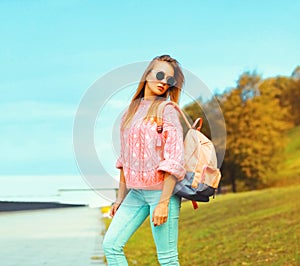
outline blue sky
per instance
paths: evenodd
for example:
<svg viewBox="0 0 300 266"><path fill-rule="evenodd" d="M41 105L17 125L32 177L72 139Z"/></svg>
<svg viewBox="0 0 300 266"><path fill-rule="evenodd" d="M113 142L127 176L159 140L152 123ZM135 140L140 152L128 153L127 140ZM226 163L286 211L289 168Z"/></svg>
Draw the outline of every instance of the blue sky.
<svg viewBox="0 0 300 266"><path fill-rule="evenodd" d="M72 135L75 112L84 94L91 84L107 72L123 65L152 59L156 55L169 54L177 59L183 67L191 71L203 80L213 92L221 92L226 88L233 87L239 75L248 70L255 70L265 78L277 75L290 75L295 67L299 65L300 53L299 14L300 2L296 0L278 1L274 0L216 1L100 1L93 0L87 1L41 1L1 0L0 5L0 37L0 88L1 92L0 103L0 175L75 175L79 173L74 157ZM111 149L110 139L97 141L97 149L100 157ZM114 163L116 152L107 156L105 163L110 173L115 174ZM105 131L110 133L112 127L108 124L101 124ZM110 115L106 110L104 114Z"/></svg>

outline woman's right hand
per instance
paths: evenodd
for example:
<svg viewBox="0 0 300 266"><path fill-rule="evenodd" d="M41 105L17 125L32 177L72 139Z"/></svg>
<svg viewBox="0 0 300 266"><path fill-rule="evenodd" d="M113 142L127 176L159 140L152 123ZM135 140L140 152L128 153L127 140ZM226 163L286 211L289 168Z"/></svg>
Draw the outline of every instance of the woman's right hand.
<svg viewBox="0 0 300 266"><path fill-rule="evenodd" d="M126 196L128 191L127 190L125 178L123 169L124 168L120 169L120 180L118 193L118 197L116 198L116 202L113 203L110 209L110 212L109 214L112 218L115 215L122 202Z"/></svg>
<svg viewBox="0 0 300 266"><path fill-rule="evenodd" d="M114 202L110 209L110 216L113 217L114 217L114 216L121 204L122 203L116 202Z"/></svg>

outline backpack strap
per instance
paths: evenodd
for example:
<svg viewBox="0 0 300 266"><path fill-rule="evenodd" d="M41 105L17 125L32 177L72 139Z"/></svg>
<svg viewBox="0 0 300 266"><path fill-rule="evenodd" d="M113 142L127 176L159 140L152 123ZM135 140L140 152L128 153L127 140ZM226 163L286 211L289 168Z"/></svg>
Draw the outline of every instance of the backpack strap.
<svg viewBox="0 0 300 266"><path fill-rule="evenodd" d="M169 104L174 106L176 110L180 113L186 124L189 129L193 128L192 127L185 115L179 106L175 102L169 101L164 101L158 106L157 113L157 131L158 133L162 133L163 131L163 116L164 108Z"/></svg>
<svg viewBox="0 0 300 266"><path fill-rule="evenodd" d="M201 118L197 118L192 126L192 128L196 128L196 127L199 121L199 126L197 128L198 131L200 131L202 127L203 121L203 119Z"/></svg>

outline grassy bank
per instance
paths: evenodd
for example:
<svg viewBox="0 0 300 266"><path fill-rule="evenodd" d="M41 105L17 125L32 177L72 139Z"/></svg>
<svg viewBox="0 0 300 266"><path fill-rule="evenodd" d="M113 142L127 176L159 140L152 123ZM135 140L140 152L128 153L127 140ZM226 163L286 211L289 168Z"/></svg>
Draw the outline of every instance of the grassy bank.
<svg viewBox="0 0 300 266"><path fill-rule="evenodd" d="M189 201L183 203L180 217L179 248L181 266L191 265L300 265L299 243L300 233L299 215L300 211L300 186L292 187L278 188L219 196L209 203L201 203L198 210L194 211ZM129 241L124 249L130 265L157 265L155 248L150 231L149 221L148 219Z"/></svg>
<svg viewBox="0 0 300 266"><path fill-rule="evenodd" d="M300 126L298 126L290 130L287 136L288 138L288 142L285 151L285 160L283 164L281 169L276 177L274 177L274 185L277 186L284 186L296 184L300 184Z"/></svg>

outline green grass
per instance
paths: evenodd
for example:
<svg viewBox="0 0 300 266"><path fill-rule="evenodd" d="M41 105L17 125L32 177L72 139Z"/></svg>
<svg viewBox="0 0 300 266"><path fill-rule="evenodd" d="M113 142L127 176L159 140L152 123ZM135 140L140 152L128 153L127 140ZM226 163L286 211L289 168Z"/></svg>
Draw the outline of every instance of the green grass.
<svg viewBox="0 0 300 266"><path fill-rule="evenodd" d="M300 126L298 126L289 131L288 136L288 142L285 151L285 155L286 159L283 165L281 170L280 170L276 179L276 183L275 185L279 186L283 186L295 184L300 184Z"/></svg>
<svg viewBox="0 0 300 266"><path fill-rule="evenodd" d="M300 225L299 221L300 205L300 186L295 187L275 188L258 191L222 195L208 203L199 203L199 209L194 210L189 202L183 202L180 215L179 236L179 256L181 265L296 265L300 265ZM125 250L129 265L159 265L156 258L155 246L153 242L148 219L132 237L126 245Z"/></svg>

